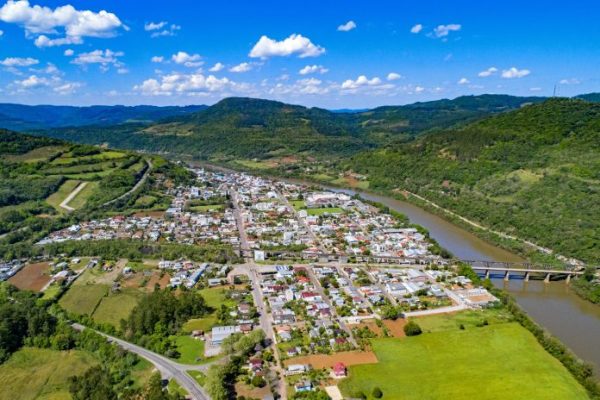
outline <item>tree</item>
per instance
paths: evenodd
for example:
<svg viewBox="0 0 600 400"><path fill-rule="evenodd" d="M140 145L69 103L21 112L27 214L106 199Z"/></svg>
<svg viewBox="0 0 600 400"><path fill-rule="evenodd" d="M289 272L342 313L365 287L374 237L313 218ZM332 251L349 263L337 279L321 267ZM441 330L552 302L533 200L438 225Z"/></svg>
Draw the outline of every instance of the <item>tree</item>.
<svg viewBox="0 0 600 400"><path fill-rule="evenodd" d="M266 382L264 378L260 376L254 376L251 381L251 384L256 387L261 388L265 386L266 384Z"/></svg>
<svg viewBox="0 0 600 400"><path fill-rule="evenodd" d="M383 393L381 389L379 387L375 387L372 391L372 395L373 397L378 399L383 397Z"/></svg>
<svg viewBox="0 0 600 400"><path fill-rule="evenodd" d="M117 395L113 389L113 384L109 372L99 365L91 368L82 375L84 376L68 378L70 383L69 388L73 400L117 400Z"/></svg>
<svg viewBox="0 0 600 400"><path fill-rule="evenodd" d="M409 321L403 328L406 335L407 336L416 336L421 334L422 333L422 329L421 328L417 323L413 321Z"/></svg>
<svg viewBox="0 0 600 400"><path fill-rule="evenodd" d="M399 316L400 314L398 310L394 307L390 305L382 307L381 311L381 315L383 319L396 320Z"/></svg>

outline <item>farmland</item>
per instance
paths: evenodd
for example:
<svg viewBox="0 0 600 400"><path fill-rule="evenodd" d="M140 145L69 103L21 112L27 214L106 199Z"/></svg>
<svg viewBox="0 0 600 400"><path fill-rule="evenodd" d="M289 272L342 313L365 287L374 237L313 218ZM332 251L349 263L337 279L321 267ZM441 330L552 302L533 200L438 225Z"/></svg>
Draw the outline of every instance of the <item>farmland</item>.
<svg viewBox="0 0 600 400"><path fill-rule="evenodd" d="M15 275L9 279L9 282L20 289L25 290L40 291L51 279L49 272L50 267L48 263L44 262L45 263L28 264Z"/></svg>
<svg viewBox="0 0 600 400"><path fill-rule="evenodd" d="M516 323L506 323L477 328L470 327L464 330L442 331L401 339L374 339L372 345L379 361L375 364L353 366L349 368L350 376L339 385L345 395L357 397L359 393L370 393L377 386L383 391L384 398L421 399L470 399L474 398L504 399L509 392L513 398L534 399L558 398L563 399L588 399L586 392L557 360L544 351L531 334Z"/></svg>
<svg viewBox="0 0 600 400"><path fill-rule="evenodd" d="M68 351L58 351L46 349L39 349L26 347L14 354L7 362L0 366L0 400L11 400L18 399L23 400L38 399L67 400L71 398L68 389L68 377L83 374L87 368L94 366L98 363L93 356L88 353L74 350Z"/></svg>

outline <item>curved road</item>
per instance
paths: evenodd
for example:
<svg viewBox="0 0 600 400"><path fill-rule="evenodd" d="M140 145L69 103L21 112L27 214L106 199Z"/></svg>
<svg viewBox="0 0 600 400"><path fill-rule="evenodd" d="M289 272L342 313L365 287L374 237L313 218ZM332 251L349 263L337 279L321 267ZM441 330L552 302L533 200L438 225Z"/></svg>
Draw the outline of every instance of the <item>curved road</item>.
<svg viewBox="0 0 600 400"><path fill-rule="evenodd" d="M147 168L142 177L130 190L116 198L105 203L101 206L106 206L114 203L128 196L140 187L147 179L151 171L153 166L151 160L147 159L144 160L147 164Z"/></svg>
<svg viewBox="0 0 600 400"><path fill-rule="evenodd" d="M152 363L161 374L162 378L173 378L183 387L194 400L209 400L210 398L201 386L186 371L191 370L204 371L208 369L208 365L187 365L177 363L165 357L141 347L123 340L95 330L93 331L107 338L108 342L115 343L125 350L136 354ZM75 323L71 325L75 330L82 331L86 329L91 329L79 324Z"/></svg>

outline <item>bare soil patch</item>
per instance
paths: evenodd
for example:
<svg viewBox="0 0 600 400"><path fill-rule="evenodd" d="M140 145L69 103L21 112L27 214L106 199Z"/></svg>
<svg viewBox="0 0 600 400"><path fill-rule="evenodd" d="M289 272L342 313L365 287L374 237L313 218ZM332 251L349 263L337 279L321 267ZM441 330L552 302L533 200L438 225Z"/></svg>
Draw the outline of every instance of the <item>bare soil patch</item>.
<svg viewBox="0 0 600 400"><path fill-rule="evenodd" d="M296 357L283 361L286 366L293 364L309 364L316 369L333 367L336 363L341 362L347 366L363 364L370 364L377 363L378 360L374 352L348 351L350 352L344 352L328 355L322 355L324 354Z"/></svg>
<svg viewBox="0 0 600 400"><path fill-rule="evenodd" d="M26 290L39 291L52 279L49 273L50 267L49 263L45 262L43 263L29 264L22 268L19 272L9 279L9 282L21 290Z"/></svg>
<svg viewBox="0 0 600 400"><path fill-rule="evenodd" d="M403 329L407 322L405 319L398 319L394 321L389 320L385 320L383 321L384 325L388 328L394 337L403 337L405 336L404 329Z"/></svg>
<svg viewBox="0 0 600 400"><path fill-rule="evenodd" d="M270 387L269 389L268 385L262 388L256 388L246 384L242 382L237 382L235 385L235 390L238 397L243 396L250 399L262 399L271 394Z"/></svg>

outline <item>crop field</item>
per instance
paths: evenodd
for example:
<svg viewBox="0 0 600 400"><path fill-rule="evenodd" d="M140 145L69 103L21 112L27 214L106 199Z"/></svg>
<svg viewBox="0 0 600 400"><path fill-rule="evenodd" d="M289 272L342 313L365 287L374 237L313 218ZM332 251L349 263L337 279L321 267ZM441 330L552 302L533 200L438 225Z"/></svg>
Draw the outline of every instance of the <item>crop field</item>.
<svg viewBox="0 0 600 400"><path fill-rule="evenodd" d="M49 272L50 268L49 263L45 262L43 263L29 264L22 268L19 272L9 279L9 282L21 290L25 290L40 291L51 279Z"/></svg>
<svg viewBox="0 0 600 400"><path fill-rule="evenodd" d="M479 328L470 326L463 330L442 331L399 339L374 339L371 344L379 362L375 364L353 366L349 368L349 377L340 383L340 388L345 396L359 397L360 393L370 396L374 387L379 387L383 393L383 398L412 400L423 399L505 399L508 392L514 399L565 399L582 400L588 398L586 392L569 373L563 365L546 352L529 332L516 323L503 323Z"/></svg>
<svg viewBox="0 0 600 400"><path fill-rule="evenodd" d="M12 355L10 359L0 366L0 400L31 400L35 399L54 400L67 400L71 399L68 389L68 378L72 376L81 375L89 368L98 363L91 354L80 351L59 351L47 349L29 348L25 347Z"/></svg>
<svg viewBox="0 0 600 400"><path fill-rule="evenodd" d="M347 352L342 352L329 355L323 354L317 354L292 358L284 361L285 366L296 364L307 364L311 365L313 369L330 368L337 363L340 362L344 363L346 366L377 363L377 358L374 352L366 351L349 351Z"/></svg>

